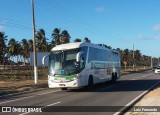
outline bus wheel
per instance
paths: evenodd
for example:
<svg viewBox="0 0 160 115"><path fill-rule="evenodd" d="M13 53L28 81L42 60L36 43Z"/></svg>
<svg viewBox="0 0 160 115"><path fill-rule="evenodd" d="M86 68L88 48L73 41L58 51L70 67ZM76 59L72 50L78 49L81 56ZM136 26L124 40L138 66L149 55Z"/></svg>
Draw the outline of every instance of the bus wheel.
<svg viewBox="0 0 160 115"><path fill-rule="evenodd" d="M60 88L63 90L67 90L67 88Z"/></svg>
<svg viewBox="0 0 160 115"><path fill-rule="evenodd" d="M116 82L117 78L117 73L113 74L115 73L112 73L112 80L111 80L114 84Z"/></svg>
<svg viewBox="0 0 160 115"><path fill-rule="evenodd" d="M91 75L88 80L88 84L87 88L90 89L94 88L93 87L93 77Z"/></svg>

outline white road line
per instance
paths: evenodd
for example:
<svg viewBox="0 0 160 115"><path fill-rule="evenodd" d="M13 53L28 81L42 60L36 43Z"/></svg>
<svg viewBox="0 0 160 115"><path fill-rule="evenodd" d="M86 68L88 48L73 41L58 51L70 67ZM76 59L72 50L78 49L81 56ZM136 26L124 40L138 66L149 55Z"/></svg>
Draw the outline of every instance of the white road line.
<svg viewBox="0 0 160 115"><path fill-rule="evenodd" d="M124 107L117 112L112 115L120 115L121 113L121 111L123 111L129 106L130 106L140 98L146 94L154 87L158 84L160 83L160 81L150 87L149 89L138 96L130 102L124 106Z"/></svg>
<svg viewBox="0 0 160 115"><path fill-rule="evenodd" d="M147 75L143 75L143 76L137 77L137 79L135 78L130 79L130 80L141 80L141 78L144 78L147 77L151 75L151 73ZM128 78L131 78L131 77L128 77ZM121 80L123 80L122 78ZM127 78L127 77L126 78ZM128 80L129 80L129 79Z"/></svg>
<svg viewBox="0 0 160 115"><path fill-rule="evenodd" d="M46 108L48 106L52 106L60 103L62 102L61 101L51 104L47 105ZM45 108L46 107L44 107L44 108Z"/></svg>
<svg viewBox="0 0 160 115"><path fill-rule="evenodd" d="M39 95L46 95L47 94L57 92L62 90L54 90L56 91L44 92L46 93L36 94Z"/></svg>
<svg viewBox="0 0 160 115"><path fill-rule="evenodd" d="M49 106L53 106L62 102L60 101L58 102L53 103L41 108L41 109L45 108ZM23 115L31 113L32 112L27 112L23 113L19 114L19 115Z"/></svg>
<svg viewBox="0 0 160 115"><path fill-rule="evenodd" d="M136 80L136 79L131 79L131 80ZM138 79L137 79L138 80Z"/></svg>
<svg viewBox="0 0 160 115"><path fill-rule="evenodd" d="M48 92L35 95L31 96L24 97L17 99L11 100L9 101L1 102L0 105L3 104L16 101L23 100L25 99L34 97L38 95L39 96L40 95L44 95L55 92L62 91L60 90L54 90L56 91L52 91Z"/></svg>
<svg viewBox="0 0 160 115"><path fill-rule="evenodd" d="M3 97L5 97L12 96L20 94L29 93L34 91L38 91L43 89L45 88L39 88L41 89L34 90L26 91L15 93L8 94L0 96L0 98Z"/></svg>
<svg viewBox="0 0 160 115"><path fill-rule="evenodd" d="M2 102L1 101L0 105L3 104L15 101L21 100L33 97L35 96L27 96L29 97L25 97L21 98L8 101Z"/></svg>

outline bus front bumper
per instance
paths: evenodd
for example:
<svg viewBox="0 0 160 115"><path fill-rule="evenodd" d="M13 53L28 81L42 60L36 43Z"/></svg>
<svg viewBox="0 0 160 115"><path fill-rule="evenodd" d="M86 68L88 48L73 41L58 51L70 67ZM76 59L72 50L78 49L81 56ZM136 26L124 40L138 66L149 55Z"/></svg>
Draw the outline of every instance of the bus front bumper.
<svg viewBox="0 0 160 115"><path fill-rule="evenodd" d="M55 82L54 80L50 79L49 78L48 83L49 88L70 88L68 87L73 88L80 87L79 84L79 80L77 79L72 81L66 82Z"/></svg>

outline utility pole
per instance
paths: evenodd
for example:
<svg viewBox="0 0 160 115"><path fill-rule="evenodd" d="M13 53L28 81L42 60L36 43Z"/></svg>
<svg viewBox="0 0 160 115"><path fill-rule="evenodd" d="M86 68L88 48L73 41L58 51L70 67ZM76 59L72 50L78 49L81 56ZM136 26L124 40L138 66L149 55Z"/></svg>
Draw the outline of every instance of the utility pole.
<svg viewBox="0 0 160 115"><path fill-rule="evenodd" d="M153 68L153 63L152 65L153 62L152 57L151 55L151 68Z"/></svg>
<svg viewBox="0 0 160 115"><path fill-rule="evenodd" d="M32 26L33 40L33 46L34 60L34 83L37 84L38 77L37 64L37 60L36 47L35 33L35 24L34 11L34 0L31 0L32 8Z"/></svg>
<svg viewBox="0 0 160 115"><path fill-rule="evenodd" d="M135 70L135 60L134 57L135 59L134 48L134 43L133 45L133 70Z"/></svg>

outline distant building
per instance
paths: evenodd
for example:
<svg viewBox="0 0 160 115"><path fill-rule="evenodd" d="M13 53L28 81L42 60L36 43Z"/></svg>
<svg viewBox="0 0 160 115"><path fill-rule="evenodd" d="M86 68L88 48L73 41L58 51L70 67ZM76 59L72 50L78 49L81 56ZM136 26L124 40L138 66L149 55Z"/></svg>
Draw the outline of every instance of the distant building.
<svg viewBox="0 0 160 115"><path fill-rule="evenodd" d="M49 55L51 53L49 52L37 52L37 66L39 67L43 66L42 63L42 59L45 55ZM34 66L34 53L32 52L30 52L30 66ZM44 67L45 66L48 67L48 58L46 58L45 63Z"/></svg>

